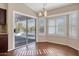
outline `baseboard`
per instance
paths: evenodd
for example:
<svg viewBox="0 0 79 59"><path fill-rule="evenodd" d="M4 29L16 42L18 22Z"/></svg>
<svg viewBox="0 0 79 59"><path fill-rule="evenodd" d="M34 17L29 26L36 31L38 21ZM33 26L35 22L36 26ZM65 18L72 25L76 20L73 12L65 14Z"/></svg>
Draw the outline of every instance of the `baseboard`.
<svg viewBox="0 0 79 59"><path fill-rule="evenodd" d="M48 42L46 41L35 41L38 42Z"/></svg>
<svg viewBox="0 0 79 59"><path fill-rule="evenodd" d="M7 51L11 51L15 49L10 49Z"/></svg>
<svg viewBox="0 0 79 59"><path fill-rule="evenodd" d="M77 48L72 47L74 46L68 46L71 47L79 51L79 49Z"/></svg>
<svg viewBox="0 0 79 59"><path fill-rule="evenodd" d="M77 48L72 47L74 46L70 46L66 44L60 43L49 41L47 42L52 43L64 45L72 48L79 51L79 49Z"/></svg>
<svg viewBox="0 0 79 59"><path fill-rule="evenodd" d="M54 43L64 45L68 46L66 44L54 42L52 41L47 41L50 43Z"/></svg>

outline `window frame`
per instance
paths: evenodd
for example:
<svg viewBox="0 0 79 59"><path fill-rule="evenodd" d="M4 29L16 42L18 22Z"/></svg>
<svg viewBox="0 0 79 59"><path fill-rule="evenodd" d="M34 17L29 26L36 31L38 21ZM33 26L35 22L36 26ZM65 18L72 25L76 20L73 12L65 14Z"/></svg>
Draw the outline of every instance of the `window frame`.
<svg viewBox="0 0 79 59"><path fill-rule="evenodd" d="M47 27L47 34L50 35L55 35L56 31L56 23L55 18L49 18L47 21L47 25L48 29ZM50 34L49 32L48 34L49 30L49 27L54 27L55 29L55 33ZM49 26L49 22L48 24L49 20L52 20L53 19L55 23L55 25L51 26Z"/></svg>
<svg viewBox="0 0 79 59"><path fill-rule="evenodd" d="M39 17L38 19L38 34L41 35L46 35L46 19L42 19L44 22L44 26L43 24L44 28L44 33L40 33L40 21L39 20L42 20L40 19L44 17Z"/></svg>
<svg viewBox="0 0 79 59"><path fill-rule="evenodd" d="M78 39L78 16L77 12L73 12L73 13L68 14L68 16L73 15L75 14L76 16L76 21L77 21L76 25L72 24L73 23L69 24L70 29L71 28L71 34L70 36L69 29L68 27L68 37L71 39ZM76 26L76 37L73 37L72 30L73 26ZM70 22L68 19L68 24ZM68 18L70 19L69 16ZM71 26L71 27L70 27L70 26Z"/></svg>
<svg viewBox="0 0 79 59"><path fill-rule="evenodd" d="M61 37L61 36L66 37L66 35L67 33L66 32L68 31L66 29L67 29L66 23L67 22L66 19L67 18L66 15L59 15L60 16L50 17L48 18L47 23L50 20L54 19L55 22L55 33L54 34L50 34L48 33L49 29L47 30L47 33L49 36L52 36L53 35L53 36L58 36ZM61 34L61 35L56 33L56 24L57 22L56 22L56 18L58 18L58 17L62 17L62 16L65 17L65 22L64 23L65 23L64 27L65 26L65 29L64 30L65 32L64 32L64 35ZM48 28L51 27L51 26L48 25L48 23L47 24L48 26L47 26ZM53 26L52 27L53 27Z"/></svg>
<svg viewBox="0 0 79 59"><path fill-rule="evenodd" d="M78 37L79 35L78 35L79 33L78 32L79 31L79 26L78 25L79 25L79 20L78 19L79 17L78 16L79 16L79 11L77 10L66 12L65 13L59 13L59 14L56 14L55 15L53 14L53 15L49 15L48 18L51 18L51 17L53 18L58 16L66 15L66 28L65 31L66 31L66 33L65 36L60 36L55 34L55 35L49 35L48 32L47 33L48 36L56 36L56 37L63 37L64 38L64 37L69 39L78 39ZM77 14L77 38L72 38L72 37L69 37L69 16L68 15L73 13L76 13ZM48 30L47 31L48 31Z"/></svg>
<svg viewBox="0 0 79 59"><path fill-rule="evenodd" d="M66 37L67 27L67 19L66 21L67 17L66 15L60 15L62 16L57 16L56 18L60 17L64 17L64 21L63 28L64 28L63 33L65 34L58 34L56 33L57 36L61 36ZM57 23L57 18L56 20L56 25ZM55 26L57 27L57 25ZM61 27L60 25L59 27ZM58 28L56 28L56 29L57 29Z"/></svg>

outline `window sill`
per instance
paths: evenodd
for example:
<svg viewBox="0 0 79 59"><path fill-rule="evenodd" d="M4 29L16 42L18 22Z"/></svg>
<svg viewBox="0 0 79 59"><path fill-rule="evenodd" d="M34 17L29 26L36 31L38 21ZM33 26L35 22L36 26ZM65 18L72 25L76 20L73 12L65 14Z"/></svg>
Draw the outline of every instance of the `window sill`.
<svg viewBox="0 0 79 59"><path fill-rule="evenodd" d="M54 37L58 37L67 38L67 36L65 35L55 35L51 34L53 35L48 35L46 36Z"/></svg>

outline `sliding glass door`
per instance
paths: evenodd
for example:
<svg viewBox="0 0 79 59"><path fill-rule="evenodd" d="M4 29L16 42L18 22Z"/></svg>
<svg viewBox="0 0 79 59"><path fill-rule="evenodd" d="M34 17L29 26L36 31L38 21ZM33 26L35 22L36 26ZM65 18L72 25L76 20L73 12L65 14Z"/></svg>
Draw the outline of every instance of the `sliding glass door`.
<svg viewBox="0 0 79 59"><path fill-rule="evenodd" d="M35 38L35 30L36 32L35 27L35 19L21 15L17 14L15 14L15 27L14 31L15 35L15 48L22 46L27 45L34 43L35 43L36 39Z"/></svg>

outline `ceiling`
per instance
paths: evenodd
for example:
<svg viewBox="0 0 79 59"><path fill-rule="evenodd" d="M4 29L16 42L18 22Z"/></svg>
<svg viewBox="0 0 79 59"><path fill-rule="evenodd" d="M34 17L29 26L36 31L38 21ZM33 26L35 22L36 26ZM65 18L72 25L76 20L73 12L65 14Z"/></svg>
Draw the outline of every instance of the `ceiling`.
<svg viewBox="0 0 79 59"><path fill-rule="evenodd" d="M33 10L33 11L38 12L43 10L43 4L45 3L25 3L25 5L26 5ZM67 5L68 5L72 3L47 3L46 5L46 9L49 10L61 7Z"/></svg>

